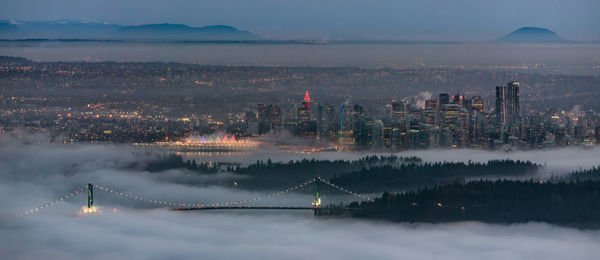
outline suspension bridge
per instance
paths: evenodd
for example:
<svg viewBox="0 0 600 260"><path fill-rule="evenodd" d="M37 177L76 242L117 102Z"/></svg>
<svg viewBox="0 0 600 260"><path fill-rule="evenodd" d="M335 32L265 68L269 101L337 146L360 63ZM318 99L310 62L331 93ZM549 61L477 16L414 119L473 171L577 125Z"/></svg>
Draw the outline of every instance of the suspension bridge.
<svg viewBox="0 0 600 260"><path fill-rule="evenodd" d="M346 211L357 210L357 208L341 207L323 207L321 197L321 183L334 189L367 201L372 201L370 197L346 189L317 176L295 186L284 189L279 191L256 197L242 200L201 203L195 203L159 200L149 198L130 193L120 191L101 185L90 183L54 201L48 202L37 207L22 212L14 216L15 218L36 213L41 210L55 205L60 202L68 200L87 191L87 207L84 207L84 213L95 213L96 209L94 202L94 191L96 190L111 194L122 198L141 202L154 205L154 208L167 208L176 211L215 210L263 210L313 210L316 216L323 211ZM309 206L257 206L251 204L255 202L272 198L304 188L312 184L314 199Z"/></svg>

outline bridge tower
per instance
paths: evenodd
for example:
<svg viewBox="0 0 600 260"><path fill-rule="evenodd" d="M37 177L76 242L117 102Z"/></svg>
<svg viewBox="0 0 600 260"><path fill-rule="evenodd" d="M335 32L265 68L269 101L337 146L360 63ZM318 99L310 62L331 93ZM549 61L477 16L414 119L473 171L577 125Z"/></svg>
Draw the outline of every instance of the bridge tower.
<svg viewBox="0 0 600 260"><path fill-rule="evenodd" d="M319 177L315 177L314 190L314 202L312 203L314 208L319 208L321 207L320 188L320 181Z"/></svg>
<svg viewBox="0 0 600 260"><path fill-rule="evenodd" d="M89 211L91 212L93 209L93 202L94 204L93 197L93 185L92 183L88 183L88 197L87 206Z"/></svg>

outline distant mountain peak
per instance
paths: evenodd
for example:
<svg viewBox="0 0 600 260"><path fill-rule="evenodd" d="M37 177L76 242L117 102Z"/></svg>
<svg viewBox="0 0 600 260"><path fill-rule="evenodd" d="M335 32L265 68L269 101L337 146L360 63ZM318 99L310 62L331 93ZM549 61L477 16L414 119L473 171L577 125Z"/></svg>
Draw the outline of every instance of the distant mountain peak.
<svg viewBox="0 0 600 260"><path fill-rule="evenodd" d="M519 42L542 43L551 43L566 42L569 41L561 37L553 31L546 28L536 27L522 27L496 40L498 42Z"/></svg>
<svg viewBox="0 0 600 260"><path fill-rule="evenodd" d="M226 25L213 25L202 27L194 27L183 24L162 23L156 24L148 24L132 26L126 26L94 20L90 21L82 20L30 21L32 22L7 20L0 20L0 39L25 39L29 38L52 39L104 39L131 40L167 40L190 41L227 41L250 40L258 39L257 36L247 31L241 31L234 27Z"/></svg>
<svg viewBox="0 0 600 260"><path fill-rule="evenodd" d="M239 31L234 27L226 25L213 25L201 27L193 27L183 24L160 23L162 24L148 24L136 26L126 26L121 29L125 31L140 30L176 30L203 31L224 32L235 32Z"/></svg>
<svg viewBox="0 0 600 260"><path fill-rule="evenodd" d="M211 26L206 26L200 28L207 30L224 31L238 31L235 27L226 25L209 25Z"/></svg>

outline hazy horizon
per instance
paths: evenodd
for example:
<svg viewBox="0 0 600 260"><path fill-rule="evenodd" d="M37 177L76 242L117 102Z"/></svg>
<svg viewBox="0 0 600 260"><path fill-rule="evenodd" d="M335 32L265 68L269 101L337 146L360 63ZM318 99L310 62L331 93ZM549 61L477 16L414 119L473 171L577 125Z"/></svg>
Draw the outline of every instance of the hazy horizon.
<svg viewBox="0 0 600 260"><path fill-rule="evenodd" d="M526 26L547 28L570 40L587 41L600 40L600 32L596 25L600 23L600 5L598 1L584 0L564 2L558 1L529 1L525 3L514 0L491 3L469 0L447 2L425 1L397 1L385 0L372 3L363 1L287 1L261 0L249 2L243 1L211 1L195 2L182 0L172 1L157 0L145 1L134 0L126 1L75 1L65 0L53 1L26 0L5 3L0 15L2 19L34 21L70 20L103 21L117 24L130 25L165 23L184 24L197 27L219 24L230 25L242 30L247 30L266 39L381 40L481 41L491 40Z"/></svg>
<svg viewBox="0 0 600 260"><path fill-rule="evenodd" d="M100 62L104 61L127 62L177 62L207 65L246 66L274 66L345 67L408 69L421 68L490 70L577 75L599 75L600 56L590 53L600 53L600 44L590 43L571 44L505 43L475 43L441 44L381 43L359 44L348 43L330 44L288 44L222 43L168 42L144 42L30 41L0 42L0 55L21 57L37 61L75 61Z"/></svg>

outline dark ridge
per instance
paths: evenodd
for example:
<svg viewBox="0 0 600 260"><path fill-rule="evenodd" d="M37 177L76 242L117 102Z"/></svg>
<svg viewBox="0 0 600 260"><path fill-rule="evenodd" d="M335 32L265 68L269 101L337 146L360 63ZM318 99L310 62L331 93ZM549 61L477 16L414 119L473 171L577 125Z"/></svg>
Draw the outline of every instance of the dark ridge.
<svg viewBox="0 0 600 260"><path fill-rule="evenodd" d="M539 43L558 43L567 42L569 41L561 37L555 32L545 28L533 27L522 27L517 30L506 35L496 40L498 42L508 42Z"/></svg>

